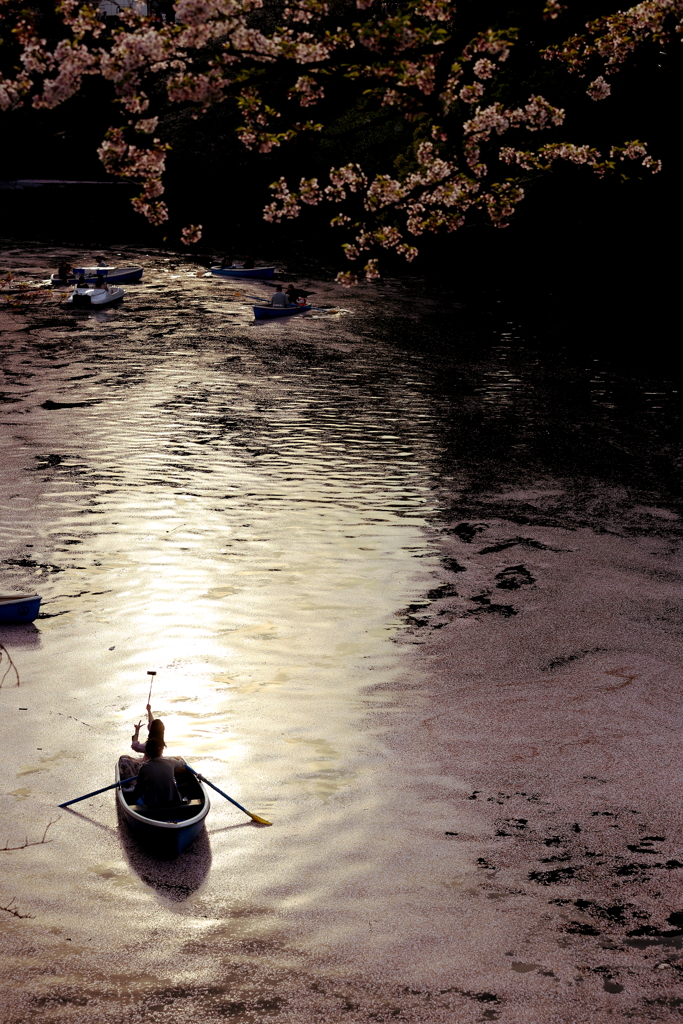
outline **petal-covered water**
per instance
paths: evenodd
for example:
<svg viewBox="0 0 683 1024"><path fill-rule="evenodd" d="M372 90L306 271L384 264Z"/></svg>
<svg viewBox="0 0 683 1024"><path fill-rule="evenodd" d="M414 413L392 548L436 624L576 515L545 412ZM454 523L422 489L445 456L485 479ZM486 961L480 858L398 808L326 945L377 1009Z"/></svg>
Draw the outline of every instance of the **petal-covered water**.
<svg viewBox="0 0 683 1024"><path fill-rule="evenodd" d="M662 868L655 885L623 866L612 832L596 835L596 850L569 849L582 833L625 815L625 788L667 843L677 841L661 820L679 778L675 764L661 772L675 708L670 695L680 659L678 521L671 499L635 468L663 422L676 429L677 389L665 381L639 385L610 378L609 370L527 351L504 329L494 343L459 333L454 307L395 288L350 292L312 281L319 309L302 318L254 324L248 298L271 289L206 279L198 263L154 253L124 252L111 260L145 264L143 284L129 287L122 307L90 314L66 312L54 298L2 311L1 588L36 588L44 600L36 626L3 628L0 634L20 673L19 689L8 674L2 689L2 844L27 848L3 851L0 890L3 972L11 987L6 1021L184 1020L611 1020L614 1003L675 1020L674 958L650 980L640 947L619 946L590 924L595 892L635 884L609 896L624 912L604 919L658 937L676 906L676 868ZM146 704L150 669L156 672L151 706L165 722L169 747L274 827L257 827L214 793L207 831L177 862L159 862L138 847L119 820L110 792L58 813L59 802L108 783ZM40 279L67 253L35 248L10 252L12 265ZM609 879L592 875L594 857L615 858ZM648 833L628 819L628 850Z"/></svg>

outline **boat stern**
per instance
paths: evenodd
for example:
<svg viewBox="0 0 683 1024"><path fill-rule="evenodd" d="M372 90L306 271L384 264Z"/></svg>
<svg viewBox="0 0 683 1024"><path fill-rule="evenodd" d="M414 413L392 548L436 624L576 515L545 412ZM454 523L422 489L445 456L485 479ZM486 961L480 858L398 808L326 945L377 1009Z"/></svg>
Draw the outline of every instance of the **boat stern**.
<svg viewBox="0 0 683 1024"><path fill-rule="evenodd" d="M27 595L0 595L0 623L32 623L38 616L42 598L35 594Z"/></svg>

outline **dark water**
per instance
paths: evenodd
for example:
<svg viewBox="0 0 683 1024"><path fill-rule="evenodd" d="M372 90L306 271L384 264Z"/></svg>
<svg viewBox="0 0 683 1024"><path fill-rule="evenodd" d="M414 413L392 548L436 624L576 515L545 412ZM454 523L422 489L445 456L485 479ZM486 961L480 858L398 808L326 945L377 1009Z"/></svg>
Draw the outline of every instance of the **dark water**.
<svg viewBox="0 0 683 1024"><path fill-rule="evenodd" d="M129 287L122 307L90 314L66 312L54 298L1 311L2 588L36 588L44 597L36 627L0 631L21 673L21 689L3 686L2 843L38 838L61 800L107 782L147 699L147 669L157 670L152 707L165 720L170 746L275 827L258 830L216 796L206 833L178 863L159 865L122 831L109 793L60 816L47 844L7 853L0 898L30 917L0 913L5 976L16 979L7 1021L28 1021L38 1008L52 1020L194 1019L371 1020L577 1020L609 988L575 990L576 953L563 990L532 994L524 980L541 956L569 956L545 933L549 894L523 868L496 890L479 860L491 831L470 791L494 783L493 762L526 800L526 782L474 747L466 729L483 738L500 710L472 680L506 678L591 657L623 658L593 667L611 679L631 657L655 679L654 658L666 659L669 688L680 656L668 617L667 647L623 618L595 617L626 586L639 608L676 599L652 590L657 572L677 579L681 445L679 381L665 368L645 374L617 340L553 337L430 290L393 284L349 291L311 279L320 311L285 322L254 324L248 295L268 295L269 288L207 279L194 261L145 250L105 253L113 263L143 262L143 284ZM42 278L68 253L36 247L7 248L2 262L27 277ZM524 723L539 696L523 712L504 699L519 765L538 744ZM555 772L580 714L575 704L562 740L547 733L553 800L564 788ZM422 735L469 679L443 732ZM499 918L497 901L525 892L526 910ZM612 740L597 738L580 757L606 757ZM561 682L585 696L594 684L578 674ZM564 780L573 814L593 815ZM640 975L632 1008L656 992ZM599 715L638 718L639 709L608 706ZM576 579L591 564L580 591L595 603L575 606ZM555 690L542 714L561 719ZM524 947L534 929L543 936L541 952ZM648 889L647 912L655 921L657 900ZM459 754L448 745L455 734L464 736ZM649 717L647 747L660 726ZM442 841L466 833L467 845Z"/></svg>

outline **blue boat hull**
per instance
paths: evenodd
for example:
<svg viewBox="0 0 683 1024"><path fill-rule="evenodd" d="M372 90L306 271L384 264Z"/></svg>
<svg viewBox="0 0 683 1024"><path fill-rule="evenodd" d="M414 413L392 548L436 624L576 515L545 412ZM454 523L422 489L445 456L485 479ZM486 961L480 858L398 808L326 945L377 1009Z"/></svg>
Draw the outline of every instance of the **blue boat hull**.
<svg viewBox="0 0 683 1024"><path fill-rule="evenodd" d="M312 309L311 305L303 306L277 307L253 306L254 316L256 320L277 318L287 316L295 315L299 313L306 312Z"/></svg>
<svg viewBox="0 0 683 1024"><path fill-rule="evenodd" d="M14 602L0 602L0 623L29 623L34 621L37 617L39 612L41 601L41 597L35 597Z"/></svg>
<svg viewBox="0 0 683 1024"><path fill-rule="evenodd" d="M210 271L212 275L221 277L232 278L257 278L264 279L273 277L275 272L275 267L257 267L249 269L237 268L223 268L211 267Z"/></svg>
<svg viewBox="0 0 683 1024"><path fill-rule="evenodd" d="M131 267L118 270L110 270L104 271L102 275L109 284L137 283L141 280L143 273L143 267ZM78 278L71 275L66 283L55 274L52 274L51 279L53 285L68 284L73 284L77 282ZM95 284L97 279L97 275L92 274L85 276L86 282L91 285Z"/></svg>
<svg viewBox="0 0 683 1024"><path fill-rule="evenodd" d="M194 840L204 827L204 819L186 827L175 830L160 830L158 827L143 825L138 822L128 815L124 815L127 824L138 841L152 852L166 859L173 859L181 854Z"/></svg>
<svg viewBox="0 0 683 1024"><path fill-rule="evenodd" d="M192 800L188 804L156 811L127 802L126 796L132 792L132 787L125 794L122 787L117 788L116 795L119 812L131 830L132 834L154 855L164 859L173 859L183 852L193 841L201 831L210 808L210 801L204 785L198 780L191 779L189 783L193 792L201 794L201 798ZM121 778L121 760L116 765L116 782Z"/></svg>

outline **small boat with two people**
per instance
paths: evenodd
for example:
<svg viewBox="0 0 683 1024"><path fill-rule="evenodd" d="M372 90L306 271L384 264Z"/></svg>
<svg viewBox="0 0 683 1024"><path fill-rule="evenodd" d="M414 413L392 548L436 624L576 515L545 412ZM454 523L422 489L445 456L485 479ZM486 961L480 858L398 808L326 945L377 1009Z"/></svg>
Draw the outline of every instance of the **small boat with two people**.
<svg viewBox="0 0 683 1024"><path fill-rule="evenodd" d="M71 267L68 262L64 261L59 265L58 273L51 275L52 286L66 286L75 284L83 276L87 284L94 285L98 277L105 278L108 284L138 283L141 279L143 272L143 267L136 265L125 267L108 266L104 263L94 266Z"/></svg>
<svg viewBox="0 0 683 1024"><path fill-rule="evenodd" d="M281 285L277 285L268 305L252 306L255 320L270 319L294 315L298 313L307 312L312 309L312 305L306 302L306 296L311 293L299 291L290 285L287 292L283 292ZM293 297L296 301L290 301Z"/></svg>
<svg viewBox="0 0 683 1024"><path fill-rule="evenodd" d="M164 722L153 716L150 702L156 671L150 670L147 674L151 679L146 707L148 735L144 745L138 740L142 721L135 724L131 745L134 752L145 754L142 759L122 754L115 764L115 782L59 804L59 808L66 808L112 789L117 789L116 798L119 814L143 844L152 848L153 853L164 858L175 858L199 835L211 807L207 785L258 824L271 825L269 821L248 810L188 764L183 758L162 756L166 746Z"/></svg>
<svg viewBox="0 0 683 1024"><path fill-rule="evenodd" d="M258 824L268 826L271 822L247 809L180 758L160 758L161 744L154 750L149 750L149 740L145 748L151 759L146 763L163 762L168 767L169 762L173 762L172 775L175 798L166 805L154 800L154 807L145 804L145 794L150 792L149 781L141 786L143 797L137 791L139 774L145 770L145 761L132 759L128 754L119 757L116 767L116 782L59 804L59 808L66 808L112 789L117 789L117 805L123 818L142 842L151 847L155 854L166 857L177 857L200 832L210 808L210 801L206 786L210 787ZM167 768L162 768L162 775L168 775Z"/></svg>
<svg viewBox="0 0 683 1024"><path fill-rule="evenodd" d="M203 827L210 808L209 794L202 780L186 766L181 758L165 759L174 761L174 774L181 802L167 807L161 806L149 807L133 797L138 777L132 766L139 768L141 763L127 756L121 756L116 764L117 800L120 813L138 839L156 853L166 858L173 858L181 854L197 836Z"/></svg>
<svg viewBox="0 0 683 1024"><path fill-rule="evenodd" d="M94 286L89 285L84 275L82 275L71 295L67 299L65 304L72 309L81 309L100 308L111 305L123 299L126 289L108 284L103 277L97 277Z"/></svg>
<svg viewBox="0 0 683 1024"><path fill-rule="evenodd" d="M33 592L27 593L10 593L0 591L0 624L11 623L31 623L37 618L42 598Z"/></svg>

